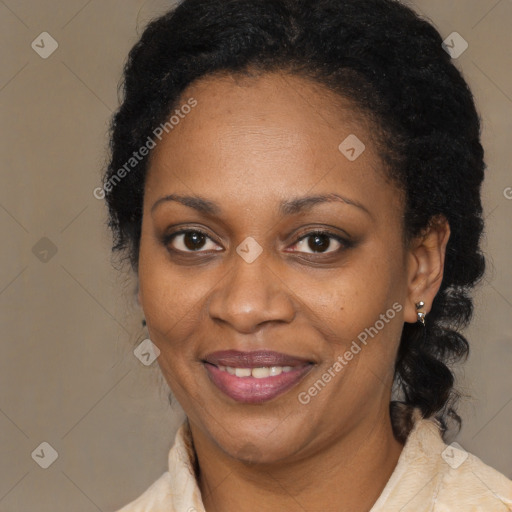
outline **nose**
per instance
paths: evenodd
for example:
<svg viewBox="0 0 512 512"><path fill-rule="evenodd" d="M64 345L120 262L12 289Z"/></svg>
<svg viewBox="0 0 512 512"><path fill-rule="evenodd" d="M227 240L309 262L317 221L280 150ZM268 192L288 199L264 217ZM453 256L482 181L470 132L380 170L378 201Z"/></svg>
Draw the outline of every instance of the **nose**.
<svg viewBox="0 0 512 512"><path fill-rule="evenodd" d="M262 324L273 322L280 323L289 323L294 319L296 312L290 291L285 284L267 264L262 256L252 263L248 263L235 254L235 262L230 271L219 284L210 297L208 308L210 317L215 321L227 324L240 333L250 334L258 330Z"/></svg>

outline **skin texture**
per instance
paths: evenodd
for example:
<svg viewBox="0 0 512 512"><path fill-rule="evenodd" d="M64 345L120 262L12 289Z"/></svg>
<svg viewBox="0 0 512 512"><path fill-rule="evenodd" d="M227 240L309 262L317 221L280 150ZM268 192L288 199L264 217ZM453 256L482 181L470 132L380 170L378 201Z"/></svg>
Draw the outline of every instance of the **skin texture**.
<svg viewBox="0 0 512 512"><path fill-rule="evenodd" d="M388 409L396 354L403 322L416 322L415 302L424 301L426 316L441 283L449 226L441 221L406 246L403 239L403 195L387 178L371 138L372 127L349 101L306 79L277 73L256 77L210 76L191 85L184 93L181 103L193 96L198 106L153 149L145 190L139 270L140 297L151 339L162 352L158 360L165 378L189 418L200 468L200 487L207 511L331 511L343 509L357 512L371 509L396 465L402 446L393 437ZM264 404L239 404L213 386L202 363L207 354L226 349L245 351L269 349L312 361L312 369L294 388ZM308 390L365 329L373 325L395 302L403 307L307 405L299 403L298 394ZM284 214L278 210L281 201L335 193L362 207L340 201L322 202L300 212ZM217 204L219 211L209 215L175 201L156 201L171 194L200 197ZM203 231L209 236L197 252L186 247L183 235L170 240L164 236L183 228ZM330 238L316 254L304 236L319 228L353 241L346 246ZM367 149L352 163L337 148L349 134L356 134ZM254 237L264 252L250 265L235 250L248 237Z"/></svg>

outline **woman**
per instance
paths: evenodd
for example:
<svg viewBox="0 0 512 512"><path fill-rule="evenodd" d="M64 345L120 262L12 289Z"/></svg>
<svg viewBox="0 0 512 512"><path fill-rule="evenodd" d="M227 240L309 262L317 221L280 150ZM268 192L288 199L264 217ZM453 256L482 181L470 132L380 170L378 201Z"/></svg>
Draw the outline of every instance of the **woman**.
<svg viewBox="0 0 512 512"><path fill-rule="evenodd" d="M457 420L453 375L446 363L465 357L469 345L459 330L469 322L473 308L469 292L484 273L484 258L479 247L483 225L480 192L484 168L479 122L472 95L444 48L436 29L394 0L185 0L173 11L151 23L130 53L124 76L124 99L112 125L112 156L104 184L116 249L127 255L138 278L140 301L162 373L187 416L169 454L169 471L122 511L388 511L512 511L512 482L457 446L445 446L442 437L450 419Z"/></svg>

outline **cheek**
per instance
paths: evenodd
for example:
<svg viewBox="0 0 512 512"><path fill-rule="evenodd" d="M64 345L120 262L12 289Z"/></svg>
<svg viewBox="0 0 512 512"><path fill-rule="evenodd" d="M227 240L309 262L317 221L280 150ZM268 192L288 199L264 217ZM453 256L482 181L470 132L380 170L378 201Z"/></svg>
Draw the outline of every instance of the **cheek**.
<svg viewBox="0 0 512 512"><path fill-rule="evenodd" d="M203 296L201 285L179 276L168 261L164 261L159 254L162 251L154 251L141 244L141 254L139 266L139 276L141 303L144 313L150 338L160 351L158 362L162 373L177 400L182 404L186 404L191 400L199 400L191 369L191 364L196 364L194 347L190 342L196 329Z"/></svg>
<svg viewBox="0 0 512 512"><path fill-rule="evenodd" d="M402 293L403 269L395 262L399 261L399 256L385 257L381 249L369 247L354 254L343 268L338 269L330 275L313 274L309 276L297 275L294 283L289 287L295 290L300 290L300 300L322 321L323 325L328 326L343 339L351 338L364 328L374 324L377 319L391 307L394 302L402 300Z"/></svg>
<svg viewBox="0 0 512 512"><path fill-rule="evenodd" d="M313 324L327 342L324 346L322 371L326 373L341 356L342 367L338 365L330 392L346 401L346 395L340 389L349 386L354 396L369 396L382 388L382 383L388 383L393 373L394 363L403 325L403 270L401 256L398 252L392 254L383 252L385 247L368 247L356 254L345 267L320 282L313 275L307 279L298 277L295 285L304 291L300 299L305 304L304 312L309 311L309 322Z"/></svg>
<svg viewBox="0 0 512 512"><path fill-rule="evenodd" d="M205 293L204 286L197 280L180 274L166 257L165 251L143 238L141 244L138 273L140 290L140 299L152 341L161 349L167 350L173 346L182 344L193 325L191 325L191 318L197 318L196 310L200 305Z"/></svg>

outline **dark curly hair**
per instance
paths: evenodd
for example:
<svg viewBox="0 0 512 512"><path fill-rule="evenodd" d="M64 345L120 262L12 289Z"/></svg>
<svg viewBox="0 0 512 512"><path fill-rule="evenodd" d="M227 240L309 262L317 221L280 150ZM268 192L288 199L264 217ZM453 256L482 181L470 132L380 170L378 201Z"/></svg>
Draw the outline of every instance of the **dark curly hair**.
<svg viewBox="0 0 512 512"><path fill-rule="evenodd" d="M183 92L194 81L212 74L254 74L277 71L312 79L351 101L373 123L377 147L388 175L405 194L404 241L417 236L436 219L444 217L450 223L451 235L447 248L443 280L424 328L419 324L404 324L395 370L395 384L401 392L400 400L390 403L396 438L404 440L410 428L413 408L419 408L424 417L437 417L445 430L449 417L461 422L454 408L457 395L453 388L454 377L448 365L467 356L470 347L460 330L469 323L473 310L470 290L484 274L485 260L479 246L483 227L480 192L485 167L480 139L480 122L469 87L442 46L442 39L435 28L396 0L185 0L177 7L150 23L130 53L124 72L124 97L111 125L111 159L104 177L104 191L110 214L109 225L114 235L114 251L127 256L133 269L137 272L144 185L149 156L144 156L120 181L119 171L180 102Z"/></svg>

